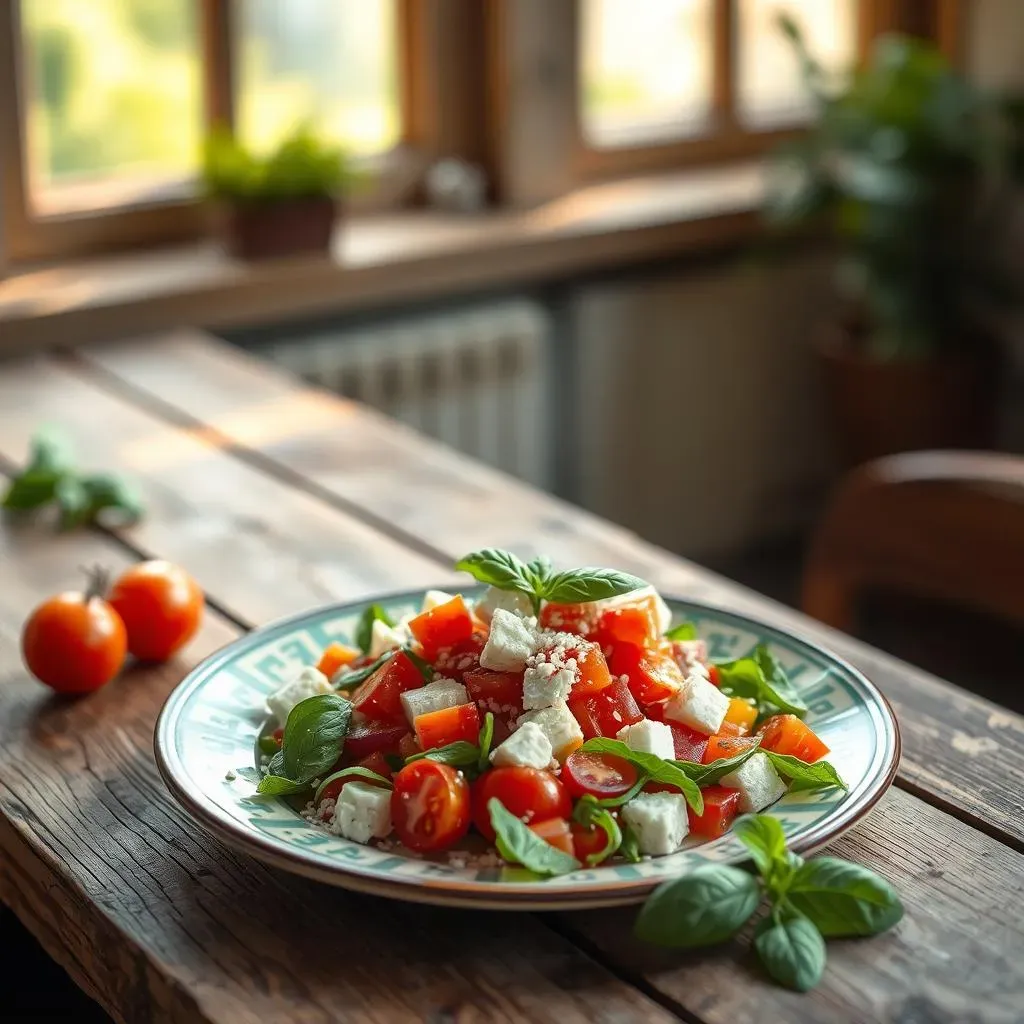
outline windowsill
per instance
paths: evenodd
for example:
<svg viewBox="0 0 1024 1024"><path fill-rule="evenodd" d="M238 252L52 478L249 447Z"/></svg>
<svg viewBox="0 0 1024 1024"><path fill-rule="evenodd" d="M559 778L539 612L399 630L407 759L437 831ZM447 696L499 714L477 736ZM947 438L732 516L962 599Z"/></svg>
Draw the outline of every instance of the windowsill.
<svg viewBox="0 0 1024 1024"><path fill-rule="evenodd" d="M476 216L414 211L342 221L332 259L291 259L251 265L231 259L214 243L109 256L14 272L0 283L0 350L85 342L182 326L233 327L484 289L553 280L738 241L751 233L764 186L760 166L748 163L730 167L646 177L589 186L529 211L490 211Z"/></svg>

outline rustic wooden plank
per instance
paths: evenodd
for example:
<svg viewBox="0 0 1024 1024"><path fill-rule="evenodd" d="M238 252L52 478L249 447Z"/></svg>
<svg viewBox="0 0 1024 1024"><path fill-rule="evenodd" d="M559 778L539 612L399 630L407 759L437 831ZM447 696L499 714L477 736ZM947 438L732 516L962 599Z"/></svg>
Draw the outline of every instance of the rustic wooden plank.
<svg viewBox="0 0 1024 1024"><path fill-rule="evenodd" d="M152 762L152 731L159 706L192 663L237 635L237 629L213 612L185 655L162 667L133 668L98 693L72 702L59 700L28 677L19 662L17 636L28 607L67 584L80 563L102 562L116 568L125 560L115 543L90 532L55 537L41 526L0 527L0 833L0 895L80 985L119 1021L164 1020L179 1022L354 1021L485 1020L574 1022L676 1019L531 916L503 917L407 905L343 892L271 870L207 837L171 800Z"/></svg>
<svg viewBox="0 0 1024 1024"><path fill-rule="evenodd" d="M1024 851L1024 718L966 692L639 539L632 534L471 461L367 410L316 390L298 389L292 376L196 331L79 352L81 367L120 392L180 422L201 422L241 457L363 516L425 552L452 558L477 545L501 545L525 553L548 552L564 563L600 562L636 572L670 592L710 601L749 613L832 648L863 670L893 702L903 730L904 754L898 783ZM291 427L270 437L263 421L277 411Z"/></svg>
<svg viewBox="0 0 1024 1024"><path fill-rule="evenodd" d="M767 979L750 950L751 925L739 938L714 950L680 953L654 949L631 938L632 911L587 912L562 916L563 931L602 960L641 979L664 998L677 1001L709 1024L728 1024L746 1020L896 1022L917 1021L1004 1024L1019 1021L1024 1001L1024 931L1019 910L1024 903L1024 857L899 789L893 789L868 820L846 835L829 852L872 867L896 886L907 910L903 921L889 933L865 941L830 941L827 970L822 984L810 994L800 995L778 988Z"/></svg>

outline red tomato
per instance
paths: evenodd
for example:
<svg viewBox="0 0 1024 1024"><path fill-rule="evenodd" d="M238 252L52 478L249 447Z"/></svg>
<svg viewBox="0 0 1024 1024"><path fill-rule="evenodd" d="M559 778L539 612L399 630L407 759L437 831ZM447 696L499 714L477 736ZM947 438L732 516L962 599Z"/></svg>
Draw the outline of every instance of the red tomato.
<svg viewBox="0 0 1024 1024"><path fill-rule="evenodd" d="M422 752L422 749L411 732L406 732L399 741L397 753L405 759L407 759L417 753Z"/></svg>
<svg viewBox="0 0 1024 1024"><path fill-rule="evenodd" d="M60 693L81 694L96 690L111 680L122 667L126 654L127 642L125 625L117 613L99 594L103 583L97 574L86 593L67 592L48 599L31 613L23 629L21 643L23 659L30 672L41 682Z"/></svg>
<svg viewBox="0 0 1024 1024"><path fill-rule="evenodd" d="M691 834L708 839L717 838L725 834L739 810L740 794L738 790L729 789L719 785L712 785L703 789L704 811L702 815L696 815L692 808L688 808Z"/></svg>
<svg viewBox="0 0 1024 1024"><path fill-rule="evenodd" d="M191 639L200 626L204 607L204 595L197 583L182 569L165 561L156 560L136 564L122 574L111 589L108 600L124 622L129 652L142 661L164 661Z"/></svg>
<svg viewBox="0 0 1024 1024"><path fill-rule="evenodd" d="M529 828L550 845L570 856L574 856L574 844L569 822L563 818L553 818L530 824Z"/></svg>
<svg viewBox="0 0 1024 1024"><path fill-rule="evenodd" d="M609 659L609 666L614 675L627 675L629 679L629 688L639 704L644 705L666 700L674 695L682 684L684 676L675 661L670 655L654 650L648 650L629 644L618 644L614 648Z"/></svg>
<svg viewBox="0 0 1024 1024"><path fill-rule="evenodd" d="M548 603L542 608L538 618L539 624L546 629L577 634L583 637L589 637L596 629L599 613L594 603L574 604L560 604Z"/></svg>
<svg viewBox="0 0 1024 1024"><path fill-rule="evenodd" d="M428 750L461 740L475 744L479 738L480 726L480 719L476 704L469 703L420 715L415 718L414 725L417 740L422 750Z"/></svg>
<svg viewBox="0 0 1024 1024"><path fill-rule="evenodd" d="M709 679L710 682L718 688L720 685L720 674L716 665L712 665L708 667Z"/></svg>
<svg viewBox="0 0 1024 1024"><path fill-rule="evenodd" d="M375 772L380 775L386 778L391 778L393 772L384 756L384 752L376 751L371 754L359 762L359 766Z"/></svg>
<svg viewBox="0 0 1024 1024"><path fill-rule="evenodd" d="M597 645L588 645L587 649L580 648L577 654L577 662L580 674L578 680L572 685L572 695L579 697L598 693L612 684L612 678L604 654Z"/></svg>
<svg viewBox="0 0 1024 1024"><path fill-rule="evenodd" d="M491 825L487 804L491 798L496 798L515 816L526 819L528 823L555 817L570 818L572 809L571 800L565 788L557 778L547 771L524 767L501 767L487 772L478 779L473 788L473 819L477 829L490 841L494 842L495 834Z"/></svg>
<svg viewBox="0 0 1024 1024"><path fill-rule="evenodd" d="M652 604L644 603L640 605L608 610L601 615L598 627L598 634L602 643L623 643L643 648L655 648L660 638L657 612Z"/></svg>
<svg viewBox="0 0 1024 1024"><path fill-rule="evenodd" d="M669 721L668 724L672 732L676 759L701 763L708 743L707 736L681 723Z"/></svg>
<svg viewBox="0 0 1024 1024"><path fill-rule="evenodd" d="M477 628L469 638L439 651L434 661L435 668L442 676L462 681L467 673L480 668L479 658L487 639L487 632Z"/></svg>
<svg viewBox="0 0 1024 1024"><path fill-rule="evenodd" d="M586 865L588 856L603 852L607 844L607 835L602 829L592 826L584 826L574 822L570 825L573 839L574 851L575 858Z"/></svg>
<svg viewBox="0 0 1024 1024"><path fill-rule="evenodd" d="M344 786L350 782L357 781L379 787L383 785L363 776L351 775L330 782L320 793L320 801L328 799L337 800ZM390 778L392 773L382 753L376 752L359 762L359 766L375 772L385 778Z"/></svg>
<svg viewBox="0 0 1024 1024"><path fill-rule="evenodd" d="M329 680L343 667L356 661L360 656L360 650L335 641L327 647L322 654L317 667Z"/></svg>
<svg viewBox="0 0 1024 1024"><path fill-rule="evenodd" d="M586 739L602 736L614 737L622 727L641 721L644 717L627 685L619 679L615 679L610 685L598 693L570 699L569 707L579 723Z"/></svg>
<svg viewBox="0 0 1024 1024"><path fill-rule="evenodd" d="M366 720L352 726L345 739L343 750L343 758L346 763L353 763L368 757L375 752L388 753L397 751L402 740L408 731L408 726L385 722L376 722Z"/></svg>
<svg viewBox="0 0 1024 1024"><path fill-rule="evenodd" d="M638 774L634 766L624 759L614 755L577 750L567 758L562 770L561 779L566 788L574 798L590 794L600 799L616 797L625 793L637 782Z"/></svg>
<svg viewBox="0 0 1024 1024"><path fill-rule="evenodd" d="M428 660L433 661L441 649L469 640L473 633L473 621L461 595L457 595L449 601L417 616L408 622L409 630L420 644L424 657Z"/></svg>
<svg viewBox="0 0 1024 1024"><path fill-rule="evenodd" d="M708 764L715 760L732 757L742 752L758 742L755 738L732 735L725 735L719 734L708 738L707 745L703 757L702 763Z"/></svg>
<svg viewBox="0 0 1024 1024"><path fill-rule="evenodd" d="M465 673L462 680L470 696L478 705L481 711L491 711L495 716L507 719L514 719L522 713L523 672L500 672L481 668L477 668Z"/></svg>
<svg viewBox="0 0 1024 1024"><path fill-rule="evenodd" d="M776 753L793 756L807 763L813 763L829 753L829 749L806 724L794 715L784 714L771 717L757 730L757 734L762 737L762 747Z"/></svg>
<svg viewBox="0 0 1024 1024"><path fill-rule="evenodd" d="M401 841L410 849L423 852L440 850L453 845L467 833L471 818L471 797L469 784L463 774L450 766L426 759L422 759L405 766L394 778L394 788L391 799L391 812L394 829Z"/></svg>
<svg viewBox="0 0 1024 1024"><path fill-rule="evenodd" d="M403 651L399 651L359 686L351 698L354 709L377 721L387 721L395 723L405 723L405 715L400 698L402 692L422 686L423 678L417 666Z"/></svg>

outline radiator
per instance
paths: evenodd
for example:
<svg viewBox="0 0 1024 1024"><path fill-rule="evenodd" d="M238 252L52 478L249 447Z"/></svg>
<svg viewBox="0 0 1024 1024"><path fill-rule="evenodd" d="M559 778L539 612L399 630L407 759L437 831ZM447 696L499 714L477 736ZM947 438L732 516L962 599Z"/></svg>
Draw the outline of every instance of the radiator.
<svg viewBox="0 0 1024 1024"><path fill-rule="evenodd" d="M374 407L432 437L541 488L551 489L549 363L551 318L539 304L524 299L492 303L482 307L304 335L272 344L266 355L311 382Z"/></svg>

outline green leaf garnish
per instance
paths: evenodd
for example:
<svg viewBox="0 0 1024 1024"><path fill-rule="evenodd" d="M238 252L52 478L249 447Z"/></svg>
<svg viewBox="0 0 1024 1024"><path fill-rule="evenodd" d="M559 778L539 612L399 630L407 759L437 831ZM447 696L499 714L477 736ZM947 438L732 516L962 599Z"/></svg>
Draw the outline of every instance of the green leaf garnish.
<svg viewBox="0 0 1024 1024"><path fill-rule="evenodd" d="M425 683L429 683L433 679L434 673L433 666L421 656L407 645L400 648L400 651L406 655L419 671Z"/></svg>
<svg viewBox="0 0 1024 1024"><path fill-rule="evenodd" d="M809 764L795 757L765 750L766 754L779 775L788 782L791 791L808 791L838 787L845 790L849 788L836 770L828 761L820 761Z"/></svg>
<svg viewBox="0 0 1024 1024"><path fill-rule="evenodd" d="M806 716L807 710L790 686L782 668L770 653L765 645L759 645L754 656L716 664L720 690L728 696L741 697L754 700L761 715L772 713L774 709L801 717Z"/></svg>
<svg viewBox="0 0 1024 1024"><path fill-rule="evenodd" d="M640 863L642 859L639 850L639 845L638 838L626 822L622 822L620 826L621 838L620 846L618 852L619 856L630 863Z"/></svg>
<svg viewBox="0 0 1024 1024"><path fill-rule="evenodd" d="M494 724L494 714L488 710L484 717L484 721L479 734L478 742L479 750L478 769L481 773L487 769L493 740Z"/></svg>
<svg viewBox="0 0 1024 1024"><path fill-rule="evenodd" d="M372 645L373 623L379 620L389 627L394 627L394 621L379 604L374 603L366 607L360 617L354 636L355 643L364 654L368 653Z"/></svg>
<svg viewBox="0 0 1024 1024"><path fill-rule="evenodd" d="M653 754L633 750L623 741L602 737L598 737L586 741L580 749L589 752L613 754L626 760L638 768L647 776L647 780L670 785L682 792L691 808L699 815L703 813L703 797L696 783L672 761L667 761Z"/></svg>
<svg viewBox="0 0 1024 1024"><path fill-rule="evenodd" d="M465 556L455 564L456 570L465 571L479 581L495 587L501 590L514 591L533 596L535 589L534 579L528 566L512 553L501 549L483 549Z"/></svg>
<svg viewBox="0 0 1024 1024"><path fill-rule="evenodd" d="M407 757L405 763L409 764L421 759L428 759L455 767L466 768L477 765L480 760L481 751L478 746L462 739L441 747L416 753Z"/></svg>
<svg viewBox="0 0 1024 1024"><path fill-rule="evenodd" d="M727 758L719 758L707 764L675 759L672 763L685 773L700 787L706 787L717 783L724 777L739 767L758 751L760 739L739 753Z"/></svg>
<svg viewBox="0 0 1024 1024"><path fill-rule="evenodd" d="M274 796L290 795L301 792L309 787L309 782L299 782L274 774L268 774L259 781L257 790L260 794Z"/></svg>
<svg viewBox="0 0 1024 1024"><path fill-rule="evenodd" d="M585 567L557 574L546 580L539 594L543 599L556 603L585 603L614 597L646 587L646 582L633 575L608 569Z"/></svg>
<svg viewBox="0 0 1024 1024"><path fill-rule="evenodd" d="M594 827L604 832L606 837L605 845L601 850L586 856L586 864L596 866L615 854L622 843L622 832L615 818L596 798L586 793L577 803L573 811L573 819L585 827Z"/></svg>
<svg viewBox="0 0 1024 1024"><path fill-rule="evenodd" d="M771 977L786 987L801 992L809 991L821 980L826 960L825 940L814 924L801 914L787 907L782 907L759 924L755 934L754 945L759 957Z"/></svg>
<svg viewBox="0 0 1024 1024"><path fill-rule="evenodd" d="M664 635L665 639L672 641L694 641L699 639L699 634L695 624L688 621L683 621L670 629Z"/></svg>
<svg viewBox="0 0 1024 1024"><path fill-rule="evenodd" d="M382 775L362 766L356 765L344 768L332 774L323 780L318 787L314 796L314 803L319 805L323 792L329 784L341 778L354 777L364 778L389 789L394 789L391 781Z"/></svg>
<svg viewBox="0 0 1024 1024"><path fill-rule="evenodd" d="M736 820L733 825L733 832L750 851L755 864L763 877L768 875L777 861L785 856L786 850L785 834L779 821L773 815L746 815Z"/></svg>
<svg viewBox="0 0 1024 1024"><path fill-rule="evenodd" d="M297 783L308 783L332 766L341 754L352 714L352 706L349 701L335 694L318 694L301 701L292 708L286 722L280 754L283 771L275 772ZM278 755L270 761L273 767Z"/></svg>
<svg viewBox="0 0 1024 1024"><path fill-rule="evenodd" d="M341 691L351 690L363 682L393 657L398 651L387 651L370 664L360 669L345 673L343 668L332 678L331 682L334 689Z"/></svg>
<svg viewBox="0 0 1024 1024"><path fill-rule="evenodd" d="M816 925L823 935L830 937L870 936L886 930L896 924L903 917L903 908L897 893L887 881L863 866L828 856L822 856L806 862L794 872L786 892L787 901Z"/></svg>
<svg viewBox="0 0 1024 1024"><path fill-rule="evenodd" d="M496 844L499 854L507 861L521 865L538 874L552 876L566 874L579 869L581 865L579 861L548 843L529 828L517 817L509 811L495 798L491 798L487 804L490 820L496 834Z"/></svg>

